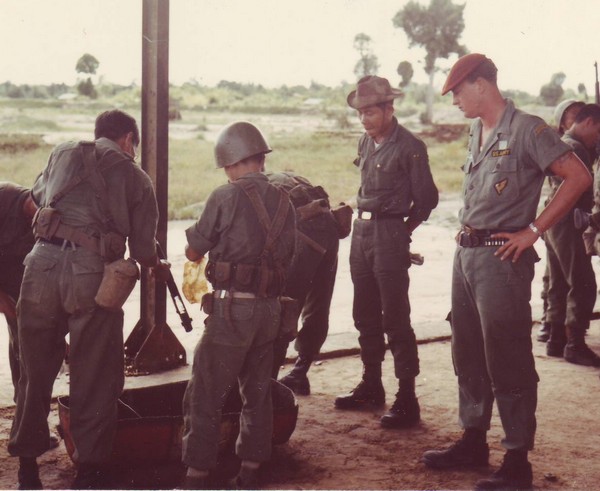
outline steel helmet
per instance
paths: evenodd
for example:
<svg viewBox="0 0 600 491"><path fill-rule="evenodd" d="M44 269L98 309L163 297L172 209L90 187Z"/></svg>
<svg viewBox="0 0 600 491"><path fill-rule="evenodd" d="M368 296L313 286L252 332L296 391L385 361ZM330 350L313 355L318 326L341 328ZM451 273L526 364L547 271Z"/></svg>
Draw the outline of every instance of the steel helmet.
<svg viewBox="0 0 600 491"><path fill-rule="evenodd" d="M584 103L580 101L573 99L566 99L558 104L555 109L554 114L555 123L559 129L562 123L562 120L565 113L572 105L577 104L584 105Z"/></svg>
<svg viewBox="0 0 600 491"><path fill-rule="evenodd" d="M255 155L268 153L272 151L261 132L256 126L251 123L244 121L239 121L229 124L223 128L218 136L214 151L216 163L218 168L227 167L247 158Z"/></svg>

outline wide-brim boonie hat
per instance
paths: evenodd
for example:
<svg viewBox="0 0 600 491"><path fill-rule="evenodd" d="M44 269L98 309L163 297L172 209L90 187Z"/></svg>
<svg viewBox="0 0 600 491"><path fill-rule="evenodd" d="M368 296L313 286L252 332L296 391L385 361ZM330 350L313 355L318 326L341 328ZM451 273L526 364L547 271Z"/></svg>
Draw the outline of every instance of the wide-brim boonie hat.
<svg viewBox="0 0 600 491"><path fill-rule="evenodd" d="M356 90L352 91L347 97L347 103L351 108L359 109L385 102L391 101L403 95L401 90L392 88L388 80L381 77L368 75L362 78L358 81Z"/></svg>
<svg viewBox="0 0 600 491"><path fill-rule="evenodd" d="M455 88L462 82L477 68L485 61L489 59L485 55L478 53L472 53L460 57L452 67L444 84L441 94L444 95Z"/></svg>

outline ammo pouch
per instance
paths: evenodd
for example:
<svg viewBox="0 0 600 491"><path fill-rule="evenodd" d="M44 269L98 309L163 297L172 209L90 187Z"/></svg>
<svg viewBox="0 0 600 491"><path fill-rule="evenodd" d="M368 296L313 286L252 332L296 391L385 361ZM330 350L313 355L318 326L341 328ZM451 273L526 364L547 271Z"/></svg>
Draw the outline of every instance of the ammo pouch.
<svg viewBox="0 0 600 491"><path fill-rule="evenodd" d="M300 305L297 299L289 297L280 297L281 312L279 337L291 341L297 337L298 332L297 327L300 314Z"/></svg>
<svg viewBox="0 0 600 491"><path fill-rule="evenodd" d="M214 299L213 292L208 292L203 295L201 301L201 309L205 314L209 315L213 313L214 309Z"/></svg>
<svg viewBox="0 0 600 491"><path fill-rule="evenodd" d="M350 206L342 202L336 207L332 209L332 213L336 223L336 228L338 233L338 237L342 239L348 236L351 232L353 211Z"/></svg>
<svg viewBox="0 0 600 491"><path fill-rule="evenodd" d="M123 257L126 251L126 239L121 234L114 232L109 232L102 235L100 239L100 255L107 260L111 261Z"/></svg>
<svg viewBox="0 0 600 491"><path fill-rule="evenodd" d="M258 266L251 264L235 263L224 261L209 261L206 270L206 276L215 289L220 290L228 290L233 289L238 291L258 293L259 289L259 284L262 274L266 274L267 290L269 294L281 290L281 283L275 270L268 268L264 271Z"/></svg>
<svg viewBox="0 0 600 491"><path fill-rule="evenodd" d="M57 209L50 207L44 207L38 209L33 219L33 230L35 238L38 239L51 240L55 235L61 223L60 214Z"/></svg>
<svg viewBox="0 0 600 491"><path fill-rule="evenodd" d="M317 199L319 200L314 200L305 205L298 207L296 210L298 221L303 221L308 220L324 213L329 213L329 205L327 199Z"/></svg>
<svg viewBox="0 0 600 491"><path fill-rule="evenodd" d="M96 304L109 310L116 311L120 310L131 293L136 283L140 276L140 272L136 262L131 258L126 259L119 259L105 265L103 277L98 291L95 297Z"/></svg>

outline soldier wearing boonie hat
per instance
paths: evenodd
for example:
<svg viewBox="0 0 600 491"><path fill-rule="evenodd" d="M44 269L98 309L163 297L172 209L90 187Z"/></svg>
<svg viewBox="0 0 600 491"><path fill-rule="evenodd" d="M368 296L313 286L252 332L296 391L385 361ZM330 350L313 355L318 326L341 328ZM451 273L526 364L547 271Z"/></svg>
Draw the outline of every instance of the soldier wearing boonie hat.
<svg viewBox="0 0 600 491"><path fill-rule="evenodd" d="M415 379L419 372L419 363L415 335L410 322L409 283L408 269L410 265L409 248L411 234L419 224L427 219L438 202L438 192L431 175L426 148L423 142L398 123L394 115L393 100L402 96L402 92L391 87L387 79L376 76L366 76L359 80L356 88L347 97L348 106L356 109L365 132L359 140L357 157L354 162L361 172L361 185L357 195L358 217L354 222L350 256L351 275L354 286L353 316L356 328L359 332L363 370L362 380L354 390L335 399L337 409L354 409L370 406L382 406L385 402L385 393L381 379L381 365L384 358L386 334L394 361L395 373L400 382L395 401L390 409L380 420L383 427L408 427L417 424L420 419L420 408L415 392Z"/></svg>
<svg viewBox="0 0 600 491"><path fill-rule="evenodd" d="M460 440L447 449L426 451L422 460L426 465L439 469L488 465L489 450L486 440L495 399L505 434L502 444L507 449L502 466L490 478L479 481L475 489L529 489L532 485L532 469L527 456L534 442L538 379L532 354L531 333L532 323L530 301L535 262L539 260L533 246L540 235L562 217L591 182L590 173L572 151L543 120L516 109L512 101L502 96L496 84L497 70L493 62L483 54L473 53L460 58L452 68L443 87L442 95L452 91L454 104L469 118L475 119L471 127L467 157L463 167L465 178L463 189L464 205L459 214L461 225L453 266L451 323L452 327L452 353L459 386L459 421L465 432ZM565 180L554 199L536 219L536 213L545 173L554 173Z"/></svg>

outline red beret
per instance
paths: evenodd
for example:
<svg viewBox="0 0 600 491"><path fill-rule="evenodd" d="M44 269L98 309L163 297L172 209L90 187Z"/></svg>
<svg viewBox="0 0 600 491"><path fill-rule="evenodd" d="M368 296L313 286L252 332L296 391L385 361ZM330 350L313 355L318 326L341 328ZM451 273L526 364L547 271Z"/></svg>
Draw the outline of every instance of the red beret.
<svg viewBox="0 0 600 491"><path fill-rule="evenodd" d="M442 90L442 95L444 95L453 89L466 79L469 74L470 74L485 61L489 59L485 55L477 53L472 53L460 57L451 69Z"/></svg>

